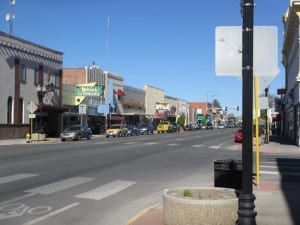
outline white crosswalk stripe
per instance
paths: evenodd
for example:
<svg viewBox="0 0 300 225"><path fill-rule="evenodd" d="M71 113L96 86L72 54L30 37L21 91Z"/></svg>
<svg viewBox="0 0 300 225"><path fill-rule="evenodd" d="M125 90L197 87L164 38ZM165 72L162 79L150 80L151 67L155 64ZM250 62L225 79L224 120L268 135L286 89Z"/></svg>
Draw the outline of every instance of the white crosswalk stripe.
<svg viewBox="0 0 300 225"><path fill-rule="evenodd" d="M210 146L207 148L214 149L219 149L221 147L219 146Z"/></svg>
<svg viewBox="0 0 300 225"><path fill-rule="evenodd" d="M124 143L126 145L130 145L138 143L136 142L128 142Z"/></svg>
<svg viewBox="0 0 300 225"><path fill-rule="evenodd" d="M142 144L145 145L155 145L159 143L154 142L149 142L147 143Z"/></svg>
<svg viewBox="0 0 300 225"><path fill-rule="evenodd" d="M198 144L200 145L192 145L192 147L199 148L205 146L202 144Z"/></svg>
<svg viewBox="0 0 300 225"><path fill-rule="evenodd" d="M137 182L131 181L117 180L99 187L94 189L80 194L75 196L75 197L80 198L95 200L100 200L109 196L117 193L135 184Z"/></svg>
<svg viewBox="0 0 300 225"><path fill-rule="evenodd" d="M39 175L37 174L21 173L22 174L17 174L9 176L3 177L0 178L0 184L2 184L16 181L24 179L34 177Z"/></svg>
<svg viewBox="0 0 300 225"><path fill-rule="evenodd" d="M60 191L76 186L87 182L93 180L93 178L81 177L74 177L72 178L71 178L60 181L42 186L38 187L25 191L26 192L38 194L42 194L46 195L54 193Z"/></svg>

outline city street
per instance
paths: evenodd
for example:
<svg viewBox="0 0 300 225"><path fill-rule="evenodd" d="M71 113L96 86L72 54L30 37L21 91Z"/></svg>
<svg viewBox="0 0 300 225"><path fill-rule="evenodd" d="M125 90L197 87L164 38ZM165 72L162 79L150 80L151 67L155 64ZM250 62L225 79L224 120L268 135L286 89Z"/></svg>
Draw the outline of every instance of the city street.
<svg viewBox="0 0 300 225"><path fill-rule="evenodd" d="M0 225L87 225L109 225L124 224L142 209L160 203L163 189L170 187L187 186L200 186L213 184L214 174L213 161L217 159L241 159L241 144L235 143L233 137L236 129L203 130L165 134L143 135L130 137L110 138L101 137L88 140L42 144L26 144L6 146L0 146ZM261 179L272 181L280 180L279 172L275 170L278 160L274 154L262 154L261 164L262 175ZM291 155L285 154L280 157L280 163L285 164L289 158L297 159ZM299 176L299 169L292 175Z"/></svg>

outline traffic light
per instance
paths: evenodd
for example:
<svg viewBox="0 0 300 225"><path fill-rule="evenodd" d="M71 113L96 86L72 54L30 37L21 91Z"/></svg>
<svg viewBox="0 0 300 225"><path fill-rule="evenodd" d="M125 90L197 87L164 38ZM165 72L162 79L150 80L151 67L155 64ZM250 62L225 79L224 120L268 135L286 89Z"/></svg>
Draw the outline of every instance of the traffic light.
<svg viewBox="0 0 300 225"><path fill-rule="evenodd" d="M236 110L239 111L239 106L237 106Z"/></svg>
<svg viewBox="0 0 300 225"><path fill-rule="evenodd" d="M227 106L225 106L225 111L227 111Z"/></svg>

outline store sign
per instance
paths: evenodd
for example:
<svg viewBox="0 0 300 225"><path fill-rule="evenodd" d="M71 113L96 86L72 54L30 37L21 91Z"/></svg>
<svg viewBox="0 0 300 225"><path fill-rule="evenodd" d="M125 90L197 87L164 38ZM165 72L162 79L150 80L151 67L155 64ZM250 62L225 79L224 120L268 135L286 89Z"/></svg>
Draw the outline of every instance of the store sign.
<svg viewBox="0 0 300 225"><path fill-rule="evenodd" d="M96 85L94 86L76 86L75 89L75 95L78 96L98 96L103 97L103 86Z"/></svg>

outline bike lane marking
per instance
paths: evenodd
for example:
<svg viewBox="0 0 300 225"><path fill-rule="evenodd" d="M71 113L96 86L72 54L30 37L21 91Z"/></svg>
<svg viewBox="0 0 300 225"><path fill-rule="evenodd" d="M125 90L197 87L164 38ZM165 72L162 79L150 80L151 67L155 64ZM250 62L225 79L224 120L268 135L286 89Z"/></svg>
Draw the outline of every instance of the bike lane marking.
<svg viewBox="0 0 300 225"><path fill-rule="evenodd" d="M63 212L68 210L79 205L80 203L78 202L74 202L76 203L73 203L57 210L51 212L45 215L35 219L27 222L22 225L33 225L49 218Z"/></svg>
<svg viewBox="0 0 300 225"><path fill-rule="evenodd" d="M34 207L30 208L30 207L23 203L11 203L9 204L0 206L0 220L2 220L10 218L22 216L23 214L27 212L28 214L35 215L43 214L48 212L52 210L52 208L48 206L44 206Z"/></svg>
<svg viewBox="0 0 300 225"><path fill-rule="evenodd" d="M31 193L24 195L10 200L3 202L0 203L0 206L3 205L13 202L27 198L33 196L37 194L34 193Z"/></svg>

